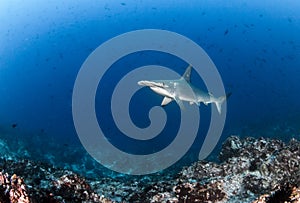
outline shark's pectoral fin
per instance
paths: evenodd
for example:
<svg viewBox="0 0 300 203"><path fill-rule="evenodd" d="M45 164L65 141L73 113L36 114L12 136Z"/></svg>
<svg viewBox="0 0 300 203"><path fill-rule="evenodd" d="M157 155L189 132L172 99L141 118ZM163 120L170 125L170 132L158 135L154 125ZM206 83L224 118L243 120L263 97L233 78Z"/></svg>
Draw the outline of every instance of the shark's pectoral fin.
<svg viewBox="0 0 300 203"><path fill-rule="evenodd" d="M174 99L178 105L179 105L180 109L184 110L185 108L183 103L182 100L178 99L180 98L175 97Z"/></svg>
<svg viewBox="0 0 300 203"><path fill-rule="evenodd" d="M172 101L173 101L173 99L169 97L164 97L163 102L162 100L161 106L164 106L168 104Z"/></svg>

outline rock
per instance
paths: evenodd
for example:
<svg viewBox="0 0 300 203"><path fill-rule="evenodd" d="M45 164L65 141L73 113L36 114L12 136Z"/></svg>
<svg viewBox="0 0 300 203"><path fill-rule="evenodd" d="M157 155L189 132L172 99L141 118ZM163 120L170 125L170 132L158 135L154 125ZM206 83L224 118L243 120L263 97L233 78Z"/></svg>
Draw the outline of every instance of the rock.
<svg viewBox="0 0 300 203"><path fill-rule="evenodd" d="M0 202L3 203L28 203L32 202L29 199L26 185L23 180L23 179L18 176L14 174L10 177L7 173L3 174L1 171L0 174L0 187L1 185L0 194Z"/></svg>
<svg viewBox="0 0 300 203"><path fill-rule="evenodd" d="M149 176L118 176L114 178L104 177L93 179L87 179L71 171L54 167L48 164L22 159L13 158L7 159L3 156L0 160L1 171L0 176L0 203L14 202L19 203L34 202L49 202L53 203L72 202L98 202L102 203L123 202L161 203L202 202L227 202L231 203L244 202L253 202L257 203L264 202L270 203L276 201L299 203L300 192L300 142L294 139L286 144L279 140L261 138L257 139L251 138L241 139L235 135L225 141L219 157L223 161L219 164L205 161L198 161L189 166L184 168L176 175L170 175L166 173L160 173Z"/></svg>
<svg viewBox="0 0 300 203"><path fill-rule="evenodd" d="M192 183L185 183L175 186L174 190L175 194L179 201L180 202L219 202L223 201L223 203L226 199L226 194L223 189L223 183L221 182L212 182L208 184Z"/></svg>
<svg viewBox="0 0 300 203"><path fill-rule="evenodd" d="M271 193L262 195L256 200L252 203L271 203L276 202L295 203L300 203L300 188L296 186L293 186L289 184L283 184L285 185L281 185L273 191Z"/></svg>

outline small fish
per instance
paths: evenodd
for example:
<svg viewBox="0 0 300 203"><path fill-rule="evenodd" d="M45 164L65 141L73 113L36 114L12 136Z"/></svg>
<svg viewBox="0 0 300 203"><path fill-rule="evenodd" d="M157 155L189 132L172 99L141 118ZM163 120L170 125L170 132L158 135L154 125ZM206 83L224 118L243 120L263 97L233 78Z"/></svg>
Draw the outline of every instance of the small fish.
<svg viewBox="0 0 300 203"><path fill-rule="evenodd" d="M15 128L19 125L17 123L13 123L11 126L13 128Z"/></svg>
<svg viewBox="0 0 300 203"><path fill-rule="evenodd" d="M224 35L227 35L229 31L227 28L224 33Z"/></svg>

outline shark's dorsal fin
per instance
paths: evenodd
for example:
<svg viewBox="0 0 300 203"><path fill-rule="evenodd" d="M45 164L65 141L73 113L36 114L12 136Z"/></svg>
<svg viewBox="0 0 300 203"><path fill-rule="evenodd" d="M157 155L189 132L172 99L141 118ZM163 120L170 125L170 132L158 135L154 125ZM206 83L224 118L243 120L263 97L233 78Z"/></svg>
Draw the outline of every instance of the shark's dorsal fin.
<svg viewBox="0 0 300 203"><path fill-rule="evenodd" d="M190 82L191 73L192 67L193 66L189 65L186 70L182 77L183 78L188 82Z"/></svg>
<svg viewBox="0 0 300 203"><path fill-rule="evenodd" d="M162 100L161 106L164 106L170 103L173 99L169 97L164 97L163 102Z"/></svg>

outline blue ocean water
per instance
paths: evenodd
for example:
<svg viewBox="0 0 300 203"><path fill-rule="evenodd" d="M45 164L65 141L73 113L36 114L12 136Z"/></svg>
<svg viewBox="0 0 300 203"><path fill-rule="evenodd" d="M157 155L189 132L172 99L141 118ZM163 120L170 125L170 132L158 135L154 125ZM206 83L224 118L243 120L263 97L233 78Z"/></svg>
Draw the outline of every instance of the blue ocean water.
<svg viewBox="0 0 300 203"><path fill-rule="evenodd" d="M227 104L227 119L220 143L228 136L235 133L244 136L265 136L289 140L291 137L300 138L299 84L300 78L300 3L291 0L285 1L147 1L22 1L0 1L0 133L9 145L19 153L24 153L18 148L21 142L25 151L39 157L45 154L53 154L55 160L72 164L80 154L65 154L60 157L56 150L69 151L81 145L74 127L72 115L72 93L77 74L84 61L98 46L115 36L138 29L159 29L172 31L188 37L202 47L214 62L222 78L226 92L233 92ZM179 124L178 114L179 110L175 102L166 107L169 117L165 130L156 138L147 142L130 140L120 133L113 122L109 112L110 103L105 98L109 98L118 80L128 72L140 66L154 64L170 67L181 75L188 64L178 58L165 54L150 51L142 54L136 53L116 62L101 82L105 90L97 92L96 103L97 115L101 115L98 121L104 131L108 132L110 141L123 150L141 154L159 151L171 142L178 129L171 127ZM148 111L152 106L160 105L162 97L142 88L133 98L130 109L133 122L140 127L149 126ZM200 131L193 148L196 155L203 141L210 120L210 108L202 105ZM192 82L205 89L200 77L192 74ZM146 96L148 102L142 102Z"/></svg>

